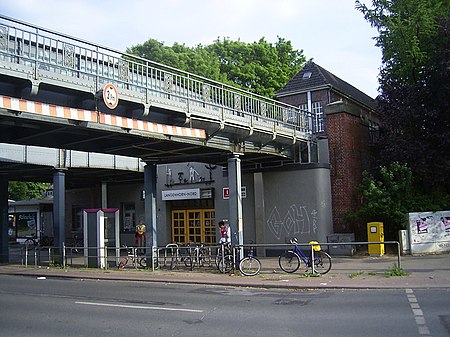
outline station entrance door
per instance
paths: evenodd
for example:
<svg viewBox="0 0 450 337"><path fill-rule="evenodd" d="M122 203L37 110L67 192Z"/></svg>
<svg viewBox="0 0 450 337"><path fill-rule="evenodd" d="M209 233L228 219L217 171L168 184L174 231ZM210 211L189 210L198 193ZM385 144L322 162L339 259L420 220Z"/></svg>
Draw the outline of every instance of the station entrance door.
<svg viewBox="0 0 450 337"><path fill-rule="evenodd" d="M182 244L194 243L198 244L202 243L209 244L215 244L217 240L216 236L215 209L190 209L188 210L172 210L171 216L172 222L171 226L172 228L172 242Z"/></svg>

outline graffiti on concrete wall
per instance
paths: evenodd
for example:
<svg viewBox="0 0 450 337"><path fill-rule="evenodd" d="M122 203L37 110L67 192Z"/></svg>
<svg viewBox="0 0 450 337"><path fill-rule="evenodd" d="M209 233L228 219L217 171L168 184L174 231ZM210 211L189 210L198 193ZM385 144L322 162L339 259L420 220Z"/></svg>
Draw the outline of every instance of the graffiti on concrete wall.
<svg viewBox="0 0 450 337"><path fill-rule="evenodd" d="M281 215L276 205L271 211L267 219L267 226L272 234L279 240L287 236L294 236L304 234L317 233L317 223L318 213L314 208L312 211L308 211L306 206L299 206L292 204L284 214Z"/></svg>

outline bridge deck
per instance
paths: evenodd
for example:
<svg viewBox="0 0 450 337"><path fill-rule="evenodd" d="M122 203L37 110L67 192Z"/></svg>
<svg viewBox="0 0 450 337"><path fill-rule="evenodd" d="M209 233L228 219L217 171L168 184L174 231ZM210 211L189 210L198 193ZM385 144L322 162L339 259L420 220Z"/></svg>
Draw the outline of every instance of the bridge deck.
<svg viewBox="0 0 450 337"><path fill-rule="evenodd" d="M66 88L94 95L108 83L113 83L118 89L121 101L130 103L112 112L117 114L156 122L182 125L187 123L191 126L205 129L208 134L214 134L218 130L225 136L236 142L248 140L265 144L271 142L283 144L295 144L297 140L309 142L311 136L308 113L289 105L163 65L42 28L31 25L0 15L0 73L31 82L30 94L37 94L43 84Z"/></svg>

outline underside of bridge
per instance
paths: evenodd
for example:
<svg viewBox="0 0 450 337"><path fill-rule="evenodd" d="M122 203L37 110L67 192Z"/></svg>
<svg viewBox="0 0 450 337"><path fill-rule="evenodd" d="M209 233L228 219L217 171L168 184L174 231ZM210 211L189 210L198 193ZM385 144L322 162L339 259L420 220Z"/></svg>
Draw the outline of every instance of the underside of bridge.
<svg viewBox="0 0 450 337"><path fill-rule="evenodd" d="M181 162L204 162L226 167L229 157L239 155L242 171L259 171L271 168L308 162L311 160L311 133L308 113L298 108L147 60L84 41L0 15L0 98L15 99L15 104L0 105L0 143L68 150L138 158L147 163L158 164ZM66 187L89 185L99 181L142 181L144 173L102 168L71 168L66 171ZM0 155L0 173L7 173L9 180L34 181L52 181L54 169L67 168L64 161L53 167L26 164L26 158L11 160ZM69 109L82 110L81 115L86 114L97 118L73 118L71 113L52 115L35 111L34 103L54 106L56 110ZM105 97L106 87L112 86L115 103L112 108ZM186 134L158 131L165 128L188 130ZM156 125L152 130L129 126L144 123ZM124 121L117 124L102 122L102 118Z"/></svg>

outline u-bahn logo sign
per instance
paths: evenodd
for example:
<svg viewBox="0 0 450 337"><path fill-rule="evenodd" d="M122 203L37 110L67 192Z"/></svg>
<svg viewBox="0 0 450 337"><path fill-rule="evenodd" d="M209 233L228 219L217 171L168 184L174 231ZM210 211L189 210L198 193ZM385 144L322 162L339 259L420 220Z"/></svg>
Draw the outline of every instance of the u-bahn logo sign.
<svg viewBox="0 0 450 337"><path fill-rule="evenodd" d="M119 95L117 89L113 84L109 83L107 84L106 84L103 90L103 99L106 105L109 109L114 109L117 107L119 100Z"/></svg>

